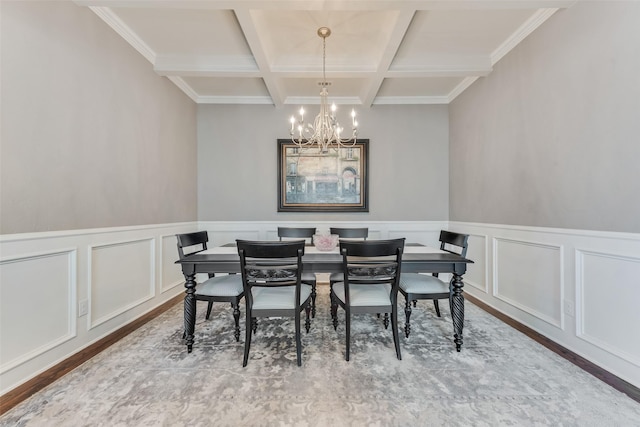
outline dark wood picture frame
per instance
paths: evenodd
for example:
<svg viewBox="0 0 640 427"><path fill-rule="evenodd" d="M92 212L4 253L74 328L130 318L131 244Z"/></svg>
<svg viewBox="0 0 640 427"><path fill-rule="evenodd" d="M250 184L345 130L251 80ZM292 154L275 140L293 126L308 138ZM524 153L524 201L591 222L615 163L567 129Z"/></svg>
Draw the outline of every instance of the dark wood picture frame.
<svg viewBox="0 0 640 427"><path fill-rule="evenodd" d="M368 173L369 139L358 139L353 147L330 148L328 153L321 153L317 145L300 147L288 139L278 139L278 212L368 212Z"/></svg>

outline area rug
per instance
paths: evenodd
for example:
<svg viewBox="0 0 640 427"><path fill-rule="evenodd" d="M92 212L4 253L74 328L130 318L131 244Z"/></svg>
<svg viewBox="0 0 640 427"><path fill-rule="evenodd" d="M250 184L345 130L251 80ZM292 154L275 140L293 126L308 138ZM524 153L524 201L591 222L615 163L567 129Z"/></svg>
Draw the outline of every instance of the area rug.
<svg viewBox="0 0 640 427"><path fill-rule="evenodd" d="M233 338L233 314L228 304L215 304L211 319L205 320L206 303L198 302L194 351L189 355L182 339L183 304L174 307L0 417L1 426L550 426L640 426L640 405L467 301L462 352L455 352L451 319L446 303L441 304L443 317L437 318L431 301L420 301L412 314L412 333L408 339L401 333L402 361L396 358L391 333L374 314L353 317L351 361L344 361L345 346L344 311L339 311L340 323L336 332L330 322L328 286L319 285L318 308L310 333L303 333L302 367L297 367L292 319L261 319L252 343L248 366L243 369L244 321L240 343Z"/></svg>

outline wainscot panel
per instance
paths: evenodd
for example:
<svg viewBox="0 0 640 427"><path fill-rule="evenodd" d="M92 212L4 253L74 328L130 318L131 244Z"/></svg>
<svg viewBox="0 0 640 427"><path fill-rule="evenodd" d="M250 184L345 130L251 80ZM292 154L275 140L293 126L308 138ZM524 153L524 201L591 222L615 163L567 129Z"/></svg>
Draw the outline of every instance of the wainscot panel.
<svg viewBox="0 0 640 427"><path fill-rule="evenodd" d="M180 267L174 264L178 257L175 234L197 231L198 223L183 223L6 235L0 236L0 309L2 313L0 372L1 395L15 388L159 306L184 291Z"/></svg>
<svg viewBox="0 0 640 427"><path fill-rule="evenodd" d="M640 258L608 253L576 250L576 302L577 336L640 367L640 340L638 332L634 330L640 323L640 303L637 299L626 297L640 291Z"/></svg>
<svg viewBox="0 0 640 427"><path fill-rule="evenodd" d="M27 361L32 359L73 338L76 334L76 252L74 248L66 250L32 254L3 259L0 263L0 311L1 315L0 330L0 373L6 372Z"/></svg>
<svg viewBox="0 0 640 427"><path fill-rule="evenodd" d="M562 248L558 246L538 243L521 240L494 238L494 255L493 259L494 271L494 296L535 316L558 328L562 328L562 319L561 312L563 289L562 266Z"/></svg>
<svg viewBox="0 0 640 427"><path fill-rule="evenodd" d="M89 330L153 298L155 293L155 256L154 251L155 243L154 239L143 239L90 246L89 265L89 285L88 312L90 321Z"/></svg>
<svg viewBox="0 0 640 427"><path fill-rule="evenodd" d="M640 341L636 339L635 325L640 324L640 311L637 307L640 300L640 234L473 223L450 222L450 230L477 236L486 236L492 245L485 259L477 257L472 239L467 256L475 261L465 279L479 280L474 271L483 263L487 276L487 284L465 286L465 292L600 367L635 386L640 388Z"/></svg>

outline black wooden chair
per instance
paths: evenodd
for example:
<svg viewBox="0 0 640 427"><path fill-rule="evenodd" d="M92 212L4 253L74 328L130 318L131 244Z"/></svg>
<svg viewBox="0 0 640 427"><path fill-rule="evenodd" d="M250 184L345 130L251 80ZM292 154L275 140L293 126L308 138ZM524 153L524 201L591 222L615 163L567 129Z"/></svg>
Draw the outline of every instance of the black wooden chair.
<svg viewBox="0 0 640 427"><path fill-rule="evenodd" d="M239 321L240 314L239 303L244 295L241 276L237 275L214 276L210 274L209 279L196 285L195 292L195 296L196 300L207 301L208 305L206 315L206 319L210 318L212 307L214 302L227 302L231 304L235 323L235 329L234 334L236 341L239 341L240 332ZM208 235L206 231L183 234L176 235L178 252L181 260L187 258L191 255L207 249Z"/></svg>
<svg viewBox="0 0 640 427"><path fill-rule="evenodd" d="M350 228L330 227L330 234L338 235L340 239L359 240L366 240L368 237L368 228ZM335 282L343 281L343 273L331 273L329 279L331 288Z"/></svg>
<svg viewBox="0 0 640 427"><path fill-rule="evenodd" d="M302 261L305 245L305 241L275 242L262 242L237 240L238 252L240 256L242 283L244 287L246 311L246 334L243 367L247 365L252 335L256 329L258 317L295 317L295 334L297 358L297 364L301 367L301 347L300 314L303 309L306 313L305 330L309 333L310 325L310 313L311 285L301 283L301 279L303 266Z"/></svg>
<svg viewBox="0 0 640 427"><path fill-rule="evenodd" d="M338 305L345 310L346 340L346 351L345 358L348 362L350 357L351 314L391 312L392 331L397 358L401 361L401 354L398 336L397 313L397 297L402 257L405 239L401 239L361 241L340 241L340 249L343 259L344 281L336 282L331 289L331 313L334 329L337 329L338 322L337 315Z"/></svg>
<svg viewBox="0 0 640 427"><path fill-rule="evenodd" d="M408 339L410 332L410 328L411 302L416 307L416 301L420 299L429 299L433 300L437 316L441 317L438 299L449 299L451 309L451 297L452 290L450 284L445 282L438 278L438 273L433 273L433 275L428 275L416 273L402 273L400 279L400 292L405 296L405 335ZM441 230L439 241L441 242L440 249L452 253L456 253L466 258L468 243L468 235Z"/></svg>
<svg viewBox="0 0 640 427"><path fill-rule="evenodd" d="M278 236L280 241L304 238L305 242L309 239L308 243L313 244L313 237L316 233L316 228L312 227L278 227ZM311 314L312 318L315 318L316 312L316 298L317 294L316 290L317 280L315 273L302 272L302 282L312 286L311 301Z"/></svg>

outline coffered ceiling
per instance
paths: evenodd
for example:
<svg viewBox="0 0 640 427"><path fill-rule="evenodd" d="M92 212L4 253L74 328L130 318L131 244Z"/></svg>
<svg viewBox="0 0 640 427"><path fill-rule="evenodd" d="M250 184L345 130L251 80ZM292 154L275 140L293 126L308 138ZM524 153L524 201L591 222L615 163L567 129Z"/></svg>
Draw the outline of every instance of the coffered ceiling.
<svg viewBox="0 0 640 427"><path fill-rule="evenodd" d="M330 101L340 104L351 104L367 108L374 104L447 104L478 78L490 74L494 64L559 9L571 6L576 0L275 0L81 0L75 4L89 7L148 60L157 74L167 77L198 104L272 104L278 106L318 103L322 73L322 39L315 33L320 26L330 27L332 34L326 40L326 72Z"/></svg>

